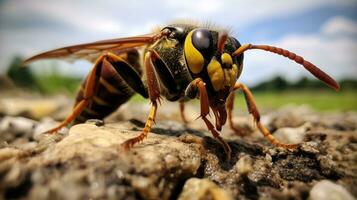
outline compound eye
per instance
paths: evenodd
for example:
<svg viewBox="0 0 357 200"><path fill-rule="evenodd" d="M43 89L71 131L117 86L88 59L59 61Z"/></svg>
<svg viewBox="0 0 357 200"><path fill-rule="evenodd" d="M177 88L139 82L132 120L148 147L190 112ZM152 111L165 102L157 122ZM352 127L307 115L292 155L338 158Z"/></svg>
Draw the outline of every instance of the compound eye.
<svg viewBox="0 0 357 200"><path fill-rule="evenodd" d="M186 62L187 63L189 68L192 73L197 74L201 72L204 66L205 62L205 60L210 60L213 53L213 40L212 35L209 30L201 28L198 28L193 30L187 34L184 44L184 51Z"/></svg>
<svg viewBox="0 0 357 200"><path fill-rule="evenodd" d="M233 42L235 46L235 49L239 49L237 48L241 47L241 45L239 41L235 38L233 38ZM243 62L244 54L242 53L237 59L238 64L241 65Z"/></svg>
<svg viewBox="0 0 357 200"><path fill-rule="evenodd" d="M211 32L207 29L203 28L199 28L199 29L194 30L192 34L192 43L197 50L199 51L206 57L210 56L213 50L213 38Z"/></svg>

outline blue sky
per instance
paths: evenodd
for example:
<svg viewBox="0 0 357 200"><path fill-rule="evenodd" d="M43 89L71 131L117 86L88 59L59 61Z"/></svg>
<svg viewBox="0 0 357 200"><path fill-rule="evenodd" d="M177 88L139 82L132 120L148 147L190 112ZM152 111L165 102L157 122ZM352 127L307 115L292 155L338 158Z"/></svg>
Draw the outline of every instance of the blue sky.
<svg viewBox="0 0 357 200"><path fill-rule="evenodd" d="M231 34L243 43L264 44L274 45L294 51L321 68L338 79L347 77L356 79L357 69L357 59L355 55L357 51L357 0L255 0L245 1L223 0L197 0L163 1L159 0L143 1L104 0L98 1L76 0L63 0L59 1L47 0L0 0L0 73L4 73L11 59L15 55L30 56L36 53L68 45L105 39L137 35L150 32L156 26L162 26L176 19L190 19L205 22L211 22L220 26L231 28ZM240 81L252 85L277 75L283 76L290 80L295 80L308 74L303 68L285 58L261 51L248 51L245 56L244 67ZM73 64L56 61L60 66L59 72L79 76L84 75L89 71L91 64L84 62L77 62ZM42 72L53 67L49 61L35 63L32 69Z"/></svg>

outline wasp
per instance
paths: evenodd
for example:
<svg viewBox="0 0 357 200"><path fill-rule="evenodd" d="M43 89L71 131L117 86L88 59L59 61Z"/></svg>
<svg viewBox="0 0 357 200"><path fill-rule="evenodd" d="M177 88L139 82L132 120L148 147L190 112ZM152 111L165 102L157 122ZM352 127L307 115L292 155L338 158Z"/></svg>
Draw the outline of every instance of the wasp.
<svg viewBox="0 0 357 200"><path fill-rule="evenodd" d="M229 35L227 30L205 26L182 23L169 25L153 33L139 36L99 41L91 43L70 46L49 51L34 56L24 61L27 63L42 59L86 59L95 64L83 82L77 95L73 111L62 123L45 133L55 133L60 129L68 125L80 123L92 118L101 119L107 116L137 93L150 100L151 104L150 110L144 127L140 134L120 144L125 149L129 149L146 138L152 127L162 96L169 101L179 101L181 116L186 123L184 112L184 101L196 98L200 100L200 117L214 137L221 143L229 160L231 153L231 148L220 135L221 127L225 125L228 119L230 126L235 132L239 132L232 120L233 103L236 91L242 90L246 100L249 113L253 116L256 126L267 140L274 146L292 149L298 148L298 144L285 144L278 141L260 121L260 115L252 94L248 87L237 81L243 69L243 62L244 52L250 50L259 50L268 51L288 58L301 65L316 77L334 89L339 91L339 84L332 78L313 64L299 56L285 49L267 45L240 44L237 39ZM213 124L207 117L212 110L216 122Z"/></svg>

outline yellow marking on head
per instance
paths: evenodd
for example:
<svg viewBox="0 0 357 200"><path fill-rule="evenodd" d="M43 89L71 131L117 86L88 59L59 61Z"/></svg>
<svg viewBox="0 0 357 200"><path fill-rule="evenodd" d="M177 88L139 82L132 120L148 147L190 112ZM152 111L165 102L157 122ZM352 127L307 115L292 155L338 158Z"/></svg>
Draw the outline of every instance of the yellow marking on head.
<svg viewBox="0 0 357 200"><path fill-rule="evenodd" d="M224 69L225 80L224 85L230 87L231 85L231 77L232 79L231 74L231 70L229 69Z"/></svg>
<svg viewBox="0 0 357 200"><path fill-rule="evenodd" d="M235 84L237 80L238 76L238 68L236 64L234 64L232 65L231 74L231 86L233 87Z"/></svg>
<svg viewBox="0 0 357 200"><path fill-rule="evenodd" d="M212 84L215 91L221 90L224 84L224 73L220 63L214 58L213 57L207 67L207 72L211 81Z"/></svg>
<svg viewBox="0 0 357 200"><path fill-rule="evenodd" d="M232 57L227 53L223 53L221 56L222 64L228 66L232 66L233 62Z"/></svg>
<svg viewBox="0 0 357 200"><path fill-rule="evenodd" d="M187 36L185 40L184 47L184 51L187 64L192 73L197 74L201 72L203 68L204 64L204 58L200 52L193 46L192 41L192 35L193 31L191 31Z"/></svg>
<svg viewBox="0 0 357 200"><path fill-rule="evenodd" d="M224 86L227 86L231 88L235 85L237 78L238 68L236 64L233 64L232 67L232 69L229 69L225 68L224 71L225 80L224 81Z"/></svg>

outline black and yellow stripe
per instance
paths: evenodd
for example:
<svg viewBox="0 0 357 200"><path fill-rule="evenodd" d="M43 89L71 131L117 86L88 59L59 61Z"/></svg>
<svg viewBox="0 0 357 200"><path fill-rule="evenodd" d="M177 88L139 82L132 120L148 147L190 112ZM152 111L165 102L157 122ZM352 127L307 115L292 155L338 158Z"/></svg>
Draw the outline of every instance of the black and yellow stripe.
<svg viewBox="0 0 357 200"><path fill-rule="evenodd" d="M83 122L89 119L102 119L104 118L116 110L121 105L128 101L135 93L135 92L117 72L113 68L109 69L110 65L109 67L105 63L102 67L102 71L101 75L98 80L98 84L93 95L90 100L91 103L85 107L78 117L77 115L74 124ZM82 83L79 91L77 94L76 101L75 106L84 99L84 90L87 80L86 78ZM141 71L138 72L141 74Z"/></svg>

